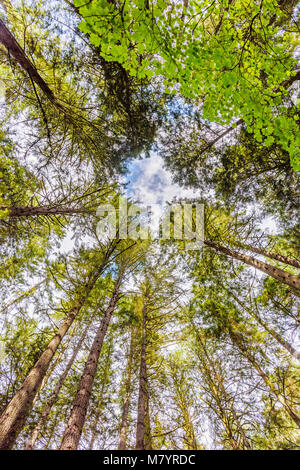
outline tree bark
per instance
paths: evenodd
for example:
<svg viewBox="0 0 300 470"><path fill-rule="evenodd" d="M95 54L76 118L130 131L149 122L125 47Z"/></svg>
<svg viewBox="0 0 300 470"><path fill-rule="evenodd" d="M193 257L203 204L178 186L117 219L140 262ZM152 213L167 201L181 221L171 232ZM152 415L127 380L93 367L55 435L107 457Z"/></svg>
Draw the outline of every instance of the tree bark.
<svg viewBox="0 0 300 470"><path fill-rule="evenodd" d="M104 375L102 379L101 390L100 388L99 396L96 413L94 419L94 421L92 427L92 435L89 446L89 450L93 450L95 440L96 440L98 430L98 423L101 416L103 410L103 406L105 403L104 399L105 387L107 386L108 382L109 373L111 368L111 360L112 346L112 342L109 346L109 349L107 357L105 362L105 366Z"/></svg>
<svg viewBox="0 0 300 470"><path fill-rule="evenodd" d="M205 358L199 358L202 364L205 368L211 390L221 414L221 419L224 425L226 433L233 449L234 450L244 450L242 449L252 450L251 445L245 433L242 425L233 405L232 399L226 390L223 381L224 380L220 375L216 369L215 364L207 350L204 343L201 339L197 329L194 324L193 324L197 337L199 343L204 354ZM222 401L220 396L223 396L226 403L230 406L230 410L240 436L242 444L235 438L231 425L232 420L227 411L223 406Z"/></svg>
<svg viewBox="0 0 300 470"><path fill-rule="evenodd" d="M299 352L287 341L278 333L271 327L265 322L261 319L259 315L253 311L242 301L232 292L230 290L230 293L235 300L243 309L249 313L249 315L255 319L273 338L297 360L300 361L300 352Z"/></svg>
<svg viewBox="0 0 300 470"><path fill-rule="evenodd" d="M42 284L47 280L45 279L43 280L28 290L29 291L24 292L19 296L9 303L5 305L0 309L0 313L1 313L6 310L13 305L18 302L24 297L31 293L35 290Z"/></svg>
<svg viewBox="0 0 300 470"><path fill-rule="evenodd" d="M136 450L146 450L145 444L146 424L145 422L146 418L147 393L148 389L147 382L146 350L147 336L147 307L146 300L144 300L143 312L142 321L142 336L141 357L140 361L139 384L138 409L137 421L136 434Z"/></svg>
<svg viewBox="0 0 300 470"><path fill-rule="evenodd" d="M47 371L47 372L43 378L39 392L35 397L33 401L32 408L36 405L35 404L39 398L39 396L41 392L47 383L49 378L52 374L59 362L60 362L63 355L65 351L68 347L71 341L73 336L76 333L77 329L75 326L73 333L72 331L72 336L70 333L66 342L62 347L56 358L53 361ZM78 327L78 323L76 326Z"/></svg>
<svg viewBox="0 0 300 470"><path fill-rule="evenodd" d="M86 336L91 323L93 316L87 324L85 329L78 342L71 357L58 381L56 386L51 396L46 405L38 422L34 429L30 438L26 443L25 450L32 450L41 432L44 427L51 410L56 401L61 389L68 374L81 348L83 342Z"/></svg>
<svg viewBox="0 0 300 470"><path fill-rule="evenodd" d="M27 376L22 386L16 393L4 411L0 418L0 449L7 450L11 449L29 414L32 408L34 399L40 388L44 377L47 371L51 361L59 345L81 309L87 297L104 268L106 264L103 264L98 270L91 275L85 289L84 296L78 301L78 305L70 310L66 318L49 344Z"/></svg>
<svg viewBox="0 0 300 470"><path fill-rule="evenodd" d="M242 354L256 370L266 385L278 400L283 406L286 411L300 429L300 418L291 406L287 402L285 398L276 388L257 362L241 339L238 334L234 333L230 328L229 333L233 343L238 347Z"/></svg>
<svg viewBox="0 0 300 470"><path fill-rule="evenodd" d="M10 206L2 206L0 209L1 210L9 209L9 215L8 213L9 218L25 217L36 216L59 215L68 215L81 214L91 212L90 210L82 208L77 208L58 206L14 206L8 207Z"/></svg>
<svg viewBox="0 0 300 470"><path fill-rule="evenodd" d="M103 317L91 348L77 391L69 419L65 430L60 448L60 450L76 450L78 446L82 432L89 403L92 388L96 372L98 361L101 351L104 339L106 333L119 296L119 290L123 273L122 268L119 273L109 305Z"/></svg>
<svg viewBox="0 0 300 470"><path fill-rule="evenodd" d="M277 280L287 285L292 288L297 296L300 296L300 278L285 271L281 269L258 260L250 256L236 251L218 244L214 242L209 240L205 240L204 243L207 246L215 249L215 250L233 258L243 262L258 269Z"/></svg>
<svg viewBox="0 0 300 470"><path fill-rule="evenodd" d="M212 147L219 141L225 137L234 130L240 125L244 122L243 119L238 119L240 120L237 120L234 127L232 126L228 128L224 131L212 141L207 143L205 147L202 149L200 149L200 151L195 157L193 160L195 161L203 154Z"/></svg>
<svg viewBox="0 0 300 470"><path fill-rule="evenodd" d="M34 399L40 388L43 378L46 373L50 363L61 341L70 327L79 311L81 307L76 307L71 310L69 314L44 352L29 373L22 386L13 398L4 411L0 418L0 449L8 450L11 449L31 410Z"/></svg>
<svg viewBox="0 0 300 470"><path fill-rule="evenodd" d="M277 253L268 251L263 249L257 248L252 245L246 244L240 244L239 246L255 253L271 259L273 259L280 262L300 269L300 262L296 259L291 258Z"/></svg>
<svg viewBox="0 0 300 470"><path fill-rule="evenodd" d="M43 79L40 75L37 70L32 64L29 59L26 55L24 51L1 19L0 20L0 41L6 48L8 52L27 73L30 77L39 87L43 91L50 101L54 103L56 99L54 94L48 85Z"/></svg>
<svg viewBox="0 0 300 470"><path fill-rule="evenodd" d="M128 427L128 423L129 411L131 399L132 390L131 381L132 372L133 354L133 329L131 326L130 337L130 343L126 374L125 387L125 399L123 405L122 418L121 422L120 435L120 439L118 447L118 450L126 450L126 446Z"/></svg>

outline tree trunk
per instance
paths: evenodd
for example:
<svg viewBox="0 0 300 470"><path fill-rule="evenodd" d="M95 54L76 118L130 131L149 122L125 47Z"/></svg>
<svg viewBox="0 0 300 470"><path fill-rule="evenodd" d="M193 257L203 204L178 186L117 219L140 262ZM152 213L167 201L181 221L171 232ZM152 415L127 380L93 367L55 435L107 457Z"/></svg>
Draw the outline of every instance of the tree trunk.
<svg viewBox="0 0 300 470"><path fill-rule="evenodd" d="M248 312L250 316L254 318L276 341L285 349L296 359L300 362L300 353L287 341L278 333L271 327L265 322L262 320L258 314L254 312L237 297L234 293L230 291L230 293L235 300L244 310Z"/></svg>
<svg viewBox="0 0 300 470"><path fill-rule="evenodd" d="M85 366L84 371L79 384L69 419L65 430L60 448L60 450L76 450L78 446L83 428L88 407L92 388L96 372L98 361L101 351L105 335L109 326L110 320L118 300L120 286L123 273L121 268L109 305L103 317L93 343L87 360Z"/></svg>
<svg viewBox="0 0 300 470"><path fill-rule="evenodd" d="M210 386L221 415L221 419L223 423L231 445L234 450L242 450L245 448L248 450L252 450L251 445L245 433L242 425L233 405L232 399L226 390L222 378L216 369L215 364L207 350L204 343L201 339L197 329L193 323L193 326L205 357L205 359L199 358L204 366L210 382ZM230 404L230 409L243 444L241 445L235 437L231 425L232 420L223 406L219 395L223 396L226 403Z"/></svg>
<svg viewBox="0 0 300 470"><path fill-rule="evenodd" d="M146 301L144 300L143 314L142 321L142 336L141 357L140 362L139 385L138 408L136 435L136 450L145 450L145 427L146 409L147 380L146 357L147 323L147 316Z"/></svg>
<svg viewBox="0 0 300 470"><path fill-rule="evenodd" d="M146 384L145 405L145 433L144 444L145 450L152 450L152 439L151 432L150 417L149 396L149 386L148 377L146 373Z"/></svg>
<svg viewBox="0 0 300 470"><path fill-rule="evenodd" d="M94 286L95 283L106 265L105 262L97 271L90 275L88 283L86 284L84 296L80 300L77 306L72 308L66 318L49 344L27 376L22 386L17 392L0 417L0 449L11 449L20 431L25 423L26 419L32 408L34 399L40 388L44 377L47 371L51 361L57 349L68 330L84 304L86 298Z"/></svg>
<svg viewBox="0 0 300 470"><path fill-rule="evenodd" d="M89 450L93 450L95 440L97 435L98 429L98 423L102 413L103 407L105 403L104 397L105 389L106 385L107 387L109 374L111 367L112 340L109 346L109 350L106 358L104 357L105 364L104 375L102 379L101 389L100 389L98 401L97 408L92 427L92 435L89 446Z"/></svg>
<svg viewBox="0 0 300 470"><path fill-rule="evenodd" d="M216 249L215 250L233 258L243 262L258 269L277 280L282 282L287 285L293 289L296 295L300 296L300 278L285 271L281 269L258 260L252 257L223 246L217 244L209 240L203 241L206 246Z"/></svg>
<svg viewBox="0 0 300 470"><path fill-rule="evenodd" d="M131 383L132 370L133 354L133 329L131 326L130 337L130 345L128 358L126 375L125 384L125 400L124 400L122 416L120 434L120 439L118 447L118 450L126 450L126 446L128 427L128 423L129 411L131 399L132 388Z"/></svg>
<svg viewBox="0 0 300 470"><path fill-rule="evenodd" d="M8 52L17 62L28 74L32 81L34 81L44 93L51 102L57 106L62 108L57 102L56 98L54 94L48 85L40 75L27 56L24 51L1 19L0 20L0 41L6 48Z"/></svg>
<svg viewBox="0 0 300 470"><path fill-rule="evenodd" d="M237 120L234 127L232 126L228 128L224 131L212 141L207 143L204 148L200 149L200 152L195 156L193 160L194 162L198 160L201 155L203 154L221 140L234 130L235 130L237 126L241 125L244 121L242 119L238 119L240 120Z"/></svg>
<svg viewBox="0 0 300 470"><path fill-rule="evenodd" d="M61 389L68 374L81 348L83 342L86 336L91 323L93 316L87 324L85 329L79 340L69 361L64 371L60 377L56 386L51 396L46 405L38 422L34 429L30 438L26 444L25 450L32 450L34 446L36 441L45 425L47 418L49 415L52 408L56 401Z"/></svg>
<svg viewBox="0 0 300 470"><path fill-rule="evenodd" d="M93 449L97 434L97 428L98 422L102 412L103 402L102 396L101 395L98 403L98 405L97 410L92 428L92 435L89 446L89 450L93 450ZM104 389L103 385L101 389L101 394L103 393L103 387Z"/></svg>
<svg viewBox="0 0 300 470"><path fill-rule="evenodd" d="M268 251L263 249L257 248L252 245L246 244L242 244L242 243L237 246L239 246L255 253L271 259L273 259L280 262L300 269L300 262L296 259L291 258L277 253Z"/></svg>
<svg viewBox="0 0 300 470"><path fill-rule="evenodd" d="M256 370L267 386L274 395L283 406L286 411L292 419L297 425L300 429L300 419L296 412L292 408L287 402L285 398L276 388L265 372L261 368L249 351L248 349L243 343L239 337L239 335L235 333L234 334L232 330L228 330L233 343L239 348L242 354L252 365Z"/></svg>
<svg viewBox="0 0 300 470"><path fill-rule="evenodd" d="M28 415L31 410L34 399L40 388L43 378L46 373L52 358L56 351L63 337L64 337L79 311L81 307L77 307L72 309L67 317L48 346L27 376L22 386L8 405L0 418L0 449L11 449L15 441L25 422Z"/></svg>
<svg viewBox="0 0 300 470"><path fill-rule="evenodd" d="M45 94L52 103L56 101L54 94L47 84L42 78L30 61L23 50L14 37L8 29L2 20L0 18L0 41L6 48L8 52L17 62L28 74L32 80L36 83Z"/></svg>
<svg viewBox="0 0 300 470"><path fill-rule="evenodd" d="M38 288L38 287L46 281L46 279L43 280L31 288L27 291L24 292L19 296L12 301L5 305L0 309L0 313L1 313L6 310L13 305L18 302L24 297L28 295Z"/></svg>
<svg viewBox="0 0 300 470"><path fill-rule="evenodd" d="M33 401L32 408L36 405L35 404L39 398L41 392L47 383L49 378L61 360L62 357L65 351L68 347L73 337L77 330L77 328L74 328L74 330L71 336L69 333L68 338L68 339L65 344L64 343L62 347L56 358L50 366L47 371L47 372L43 378L39 391L39 392L35 397ZM77 326L78 328L78 323Z"/></svg>
<svg viewBox="0 0 300 470"><path fill-rule="evenodd" d="M1 210L9 209L9 214L7 215L11 218L24 217L36 216L59 215L68 215L81 214L91 212L87 209L83 208L76 208L60 206L2 206L0 209Z"/></svg>

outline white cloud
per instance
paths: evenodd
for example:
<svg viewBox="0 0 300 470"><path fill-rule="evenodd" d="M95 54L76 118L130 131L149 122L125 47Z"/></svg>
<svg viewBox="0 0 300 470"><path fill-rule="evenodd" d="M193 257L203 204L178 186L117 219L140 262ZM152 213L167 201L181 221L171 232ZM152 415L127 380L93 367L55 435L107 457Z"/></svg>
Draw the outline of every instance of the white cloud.
<svg viewBox="0 0 300 470"><path fill-rule="evenodd" d="M163 159L159 156L154 154L149 158L138 161L135 161L129 165L129 170L127 178L128 183L127 196L144 205L157 204L165 206L167 202L171 202L175 198L179 199L184 198L196 198L202 195L194 189L185 189L177 184L172 182L172 178L171 174L163 165Z"/></svg>

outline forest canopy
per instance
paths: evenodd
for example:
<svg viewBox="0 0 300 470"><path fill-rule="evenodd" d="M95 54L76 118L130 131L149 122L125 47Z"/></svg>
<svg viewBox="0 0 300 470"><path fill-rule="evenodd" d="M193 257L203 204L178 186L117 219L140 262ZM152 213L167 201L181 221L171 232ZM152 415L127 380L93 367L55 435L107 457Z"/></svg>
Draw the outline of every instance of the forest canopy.
<svg viewBox="0 0 300 470"><path fill-rule="evenodd" d="M300 448L299 366L300 358L299 321L300 274L299 239L299 172L300 168L299 99L299 3L295 0L89 0L0 0L0 450L16 450L296 450Z"/></svg>

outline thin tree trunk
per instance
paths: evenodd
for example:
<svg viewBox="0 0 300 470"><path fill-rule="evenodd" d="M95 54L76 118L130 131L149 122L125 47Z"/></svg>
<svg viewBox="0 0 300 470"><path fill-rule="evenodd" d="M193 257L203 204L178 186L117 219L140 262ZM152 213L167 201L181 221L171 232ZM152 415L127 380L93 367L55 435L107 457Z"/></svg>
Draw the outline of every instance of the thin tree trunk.
<svg viewBox="0 0 300 470"><path fill-rule="evenodd" d="M130 336L130 343L128 359L127 366L125 385L125 397L123 405L122 418L121 422L120 435L120 439L118 447L118 450L126 450L126 446L128 427L128 423L129 411L131 399L132 390L131 381L132 372L133 354L133 327L131 327Z"/></svg>
<svg viewBox="0 0 300 470"><path fill-rule="evenodd" d="M77 307L72 309L52 340L50 342L48 346L27 376L22 386L5 409L0 419L0 449L11 449L15 441L25 422L28 415L32 408L33 402L36 395L39 391L43 378L48 368L52 358L56 351L63 337L64 337L79 311L81 307Z"/></svg>
<svg viewBox="0 0 300 470"><path fill-rule="evenodd" d="M253 245L241 243L237 245L241 247L242 248L244 248L255 253L271 259L273 259L280 262L300 269L300 262L296 259L291 258L280 254L279 253L271 252L270 251L254 247Z"/></svg>
<svg viewBox="0 0 300 470"><path fill-rule="evenodd" d="M103 264L95 273L91 275L85 289L84 297L81 298L78 306L72 308L66 318L49 344L27 376L21 387L16 393L4 411L0 418L0 449L11 449L20 431L25 423L26 419L32 408L34 399L40 388L44 377L47 371L51 361L55 353L63 338L69 329L82 307L87 297L104 268L106 264Z"/></svg>
<svg viewBox="0 0 300 470"><path fill-rule="evenodd" d="M47 280L45 279L43 280L28 290L29 291L24 292L19 296L7 304L3 306L0 310L0 314L1 313L6 310L13 305L18 302L24 297L31 293L35 290Z"/></svg>
<svg viewBox="0 0 300 470"><path fill-rule="evenodd" d="M147 324L147 310L146 301L144 300L143 312L142 323L142 336L141 357L140 362L139 385L138 408L136 435L136 450L145 450L145 427L146 409L147 379L146 358Z"/></svg>
<svg viewBox="0 0 300 470"><path fill-rule="evenodd" d="M243 262L258 269L277 280L278 280L285 284L294 289L295 294L300 295L300 278L285 271L281 269L258 260L250 256L220 245L209 240L203 241L206 246L216 249L215 250L233 258Z"/></svg>
<svg viewBox="0 0 300 470"><path fill-rule="evenodd" d="M265 322L261 319L259 315L253 311L242 301L232 292L230 290L230 293L237 303L266 330L273 338L297 360L300 361L300 352L299 352L287 341L278 333L271 327Z"/></svg>
<svg viewBox="0 0 300 470"><path fill-rule="evenodd" d="M60 448L60 450L76 450L78 446L82 432L89 403L92 388L96 372L98 361L101 351L104 339L106 333L119 296L119 290L123 273L123 270L121 269L117 280L114 289L109 305L105 313L95 337L79 384L69 419L65 430Z"/></svg>
<svg viewBox="0 0 300 470"><path fill-rule="evenodd" d="M26 443L25 450L32 450L34 446L36 441L45 425L47 418L49 415L52 408L56 401L61 389L68 374L81 348L83 342L87 334L89 328L92 321L93 317L92 317L86 326L77 344L71 357L58 381L56 386L51 396L46 405L38 422L34 429L30 438Z"/></svg>
<svg viewBox="0 0 300 470"><path fill-rule="evenodd" d="M231 426L227 424L231 422L230 416L227 416L227 412L224 408L222 404L220 399L219 394L223 395L224 399L230 404L231 412L233 417L242 441L245 448L252 451L251 445L246 435L234 408L232 401L232 399L226 390L222 378L216 370L214 362L211 357L206 348L205 345L201 339L197 329L193 323L194 329L196 333L198 341L200 344L205 357L208 364L208 368L204 360L206 372L209 377L209 381L211 384L212 392L214 396L220 411L225 429L232 446L234 450L240 450L241 446L235 437L232 431ZM218 390L216 384L218 384L219 388ZM211 372L213 373L213 377L211 376Z"/></svg>
<svg viewBox="0 0 300 470"><path fill-rule="evenodd" d="M151 434L150 417L149 396L149 385L147 373L146 374L146 384L145 405L145 433L144 444L145 450L152 450L152 438Z"/></svg>
<svg viewBox="0 0 300 470"><path fill-rule="evenodd" d="M23 50L14 37L8 29L2 20L0 18L0 41L6 48L8 52L28 74L32 80L36 83L45 94L52 103L56 101L54 94L47 84L40 75L37 70L30 61Z"/></svg>
<svg viewBox="0 0 300 470"><path fill-rule="evenodd" d="M97 410L92 428L92 435L89 446L89 450L93 450L94 444L96 439L97 433L98 422L102 412L103 402L102 395L99 400ZM101 395L103 392L103 387L104 389L103 385L101 389Z"/></svg>
<svg viewBox="0 0 300 470"><path fill-rule="evenodd" d="M102 413L104 402L104 396L105 388L107 385L108 380L109 372L111 368L111 362L112 342L110 342L108 354L105 363L104 376L102 380L101 388L99 393L99 397L98 401L97 408L94 420L92 427L92 435L89 446L89 450L93 450L95 440L96 440L98 424L100 417Z"/></svg>
<svg viewBox="0 0 300 470"><path fill-rule="evenodd" d="M33 401L32 408L36 405L35 404L39 398L41 392L47 383L49 378L52 374L59 362L60 362L63 355L65 351L69 345L75 332L73 331L72 335L69 335L68 339L61 349L55 360L53 362L48 369L47 372L43 378L39 391L39 392L35 397ZM77 328L75 328L76 332Z"/></svg>
<svg viewBox="0 0 300 470"><path fill-rule="evenodd" d="M84 208L76 208L60 206L23 206L25 207L17 206L1 206L0 210L8 209L9 211L8 217L12 218L25 217L36 216L59 215L70 215L88 213L92 211Z"/></svg>
<svg viewBox="0 0 300 470"><path fill-rule="evenodd" d="M199 157L212 147L219 141L225 137L234 130L245 121L241 120L243 119L239 119L238 122L237 120L234 127L232 126L228 128L224 131L212 141L207 143L205 147L202 149L200 149L200 152L195 156L193 160L196 161L197 161Z"/></svg>
<svg viewBox="0 0 300 470"><path fill-rule="evenodd" d="M249 351L247 347L242 343L244 342L240 340L239 335L235 333L231 330L228 331L233 342L240 350L242 354L252 365L256 370L267 386L274 395L283 406L286 411L292 419L297 425L300 429L300 419L296 412L293 409L287 402L285 398L276 388L265 372L261 368Z"/></svg>

